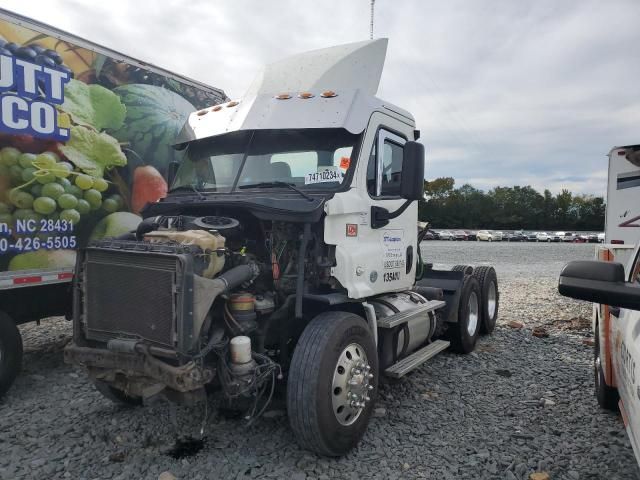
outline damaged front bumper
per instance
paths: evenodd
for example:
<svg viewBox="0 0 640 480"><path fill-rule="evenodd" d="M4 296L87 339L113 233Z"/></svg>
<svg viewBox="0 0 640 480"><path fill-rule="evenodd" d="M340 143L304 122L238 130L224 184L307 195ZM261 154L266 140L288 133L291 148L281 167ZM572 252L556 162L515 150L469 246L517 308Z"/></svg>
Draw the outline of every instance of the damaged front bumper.
<svg viewBox="0 0 640 480"><path fill-rule="evenodd" d="M191 361L183 365L175 366L153 356L145 346L141 344L136 345L135 351L129 353L100 348L78 346L72 343L65 348L64 359L66 363L86 367L93 378L106 381L111 383L125 383L127 391L136 391L144 396L143 390L155 390L167 387L177 392L186 393L201 389L214 378L214 371L208 368L204 368Z"/></svg>

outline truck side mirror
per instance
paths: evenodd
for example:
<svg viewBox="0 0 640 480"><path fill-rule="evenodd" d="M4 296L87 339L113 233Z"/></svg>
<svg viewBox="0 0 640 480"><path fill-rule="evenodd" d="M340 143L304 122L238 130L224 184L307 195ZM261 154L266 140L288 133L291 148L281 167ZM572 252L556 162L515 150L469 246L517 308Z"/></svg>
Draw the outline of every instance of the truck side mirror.
<svg viewBox="0 0 640 480"><path fill-rule="evenodd" d="M177 171L179 167L179 162L173 161L172 161L168 164L167 173L167 184L170 188L174 181Z"/></svg>
<svg viewBox="0 0 640 480"><path fill-rule="evenodd" d="M635 310L640 310L640 287L626 282L623 265L615 262L591 261L572 261L567 264L560 273L558 288L560 294L567 297Z"/></svg>
<svg viewBox="0 0 640 480"><path fill-rule="evenodd" d="M405 199L410 200L422 200L424 193L424 182L425 152L424 145L414 141L407 141L404 145L402 170L400 190L400 196Z"/></svg>

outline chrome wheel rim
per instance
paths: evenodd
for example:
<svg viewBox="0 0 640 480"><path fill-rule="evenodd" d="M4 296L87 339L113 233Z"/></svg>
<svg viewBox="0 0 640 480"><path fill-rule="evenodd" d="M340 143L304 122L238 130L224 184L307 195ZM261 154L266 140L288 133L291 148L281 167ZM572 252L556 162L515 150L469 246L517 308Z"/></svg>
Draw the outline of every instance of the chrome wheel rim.
<svg viewBox="0 0 640 480"><path fill-rule="evenodd" d="M476 332L478 324L478 309L478 298L476 292L471 292L468 301L468 308L467 329L469 336L474 336Z"/></svg>
<svg viewBox="0 0 640 480"><path fill-rule="evenodd" d="M364 348L359 343L350 343L339 356L334 371L331 393L332 399L332 408L335 418L341 425L346 426L353 424L359 417L370 400L369 394L373 389L372 381L374 376L371 370Z"/></svg>
<svg viewBox="0 0 640 480"><path fill-rule="evenodd" d="M495 315L497 303L497 295L496 286L494 282L490 282L488 290L487 295L488 310L489 318L493 319Z"/></svg>

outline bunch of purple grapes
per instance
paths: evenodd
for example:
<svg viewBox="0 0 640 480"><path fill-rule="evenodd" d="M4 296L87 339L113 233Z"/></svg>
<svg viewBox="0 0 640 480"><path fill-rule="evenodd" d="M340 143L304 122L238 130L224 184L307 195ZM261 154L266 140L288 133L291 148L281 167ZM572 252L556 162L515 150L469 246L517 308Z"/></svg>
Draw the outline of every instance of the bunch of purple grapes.
<svg viewBox="0 0 640 480"><path fill-rule="evenodd" d="M59 53L54 50L46 48L36 43L32 43L25 46L21 46L13 42L8 42L4 39L0 37L0 54L10 56L14 56L36 64L68 72L73 78L73 72L68 66L64 65L63 60Z"/></svg>

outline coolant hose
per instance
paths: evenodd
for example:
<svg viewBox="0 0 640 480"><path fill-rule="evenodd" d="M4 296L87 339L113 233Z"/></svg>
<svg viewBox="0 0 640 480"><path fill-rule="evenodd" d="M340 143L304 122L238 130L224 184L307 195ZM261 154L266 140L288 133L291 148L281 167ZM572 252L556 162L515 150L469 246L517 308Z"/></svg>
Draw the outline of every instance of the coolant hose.
<svg viewBox="0 0 640 480"><path fill-rule="evenodd" d="M257 277L259 273L259 267L254 263L247 264L241 265L232 268L224 273L217 276L215 280L221 281L225 283L224 291L230 291L243 283L251 280Z"/></svg>

